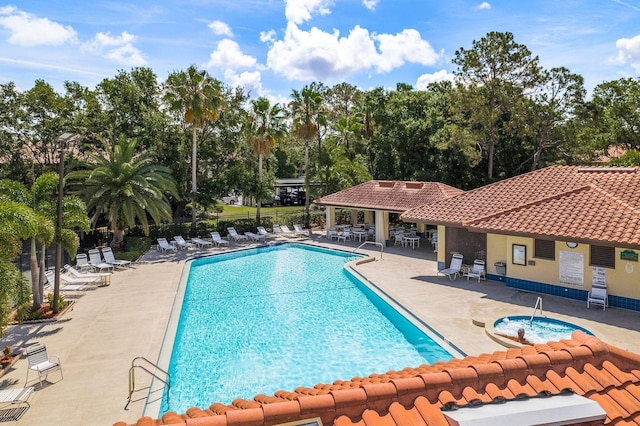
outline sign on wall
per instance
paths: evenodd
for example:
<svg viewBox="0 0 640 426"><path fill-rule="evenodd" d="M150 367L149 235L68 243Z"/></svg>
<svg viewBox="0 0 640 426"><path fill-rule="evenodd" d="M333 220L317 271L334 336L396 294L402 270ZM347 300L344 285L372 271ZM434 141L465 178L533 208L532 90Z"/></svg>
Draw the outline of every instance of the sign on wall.
<svg viewBox="0 0 640 426"><path fill-rule="evenodd" d="M566 284L584 286L584 254L579 252L573 252L560 250L559 255L559 281Z"/></svg>

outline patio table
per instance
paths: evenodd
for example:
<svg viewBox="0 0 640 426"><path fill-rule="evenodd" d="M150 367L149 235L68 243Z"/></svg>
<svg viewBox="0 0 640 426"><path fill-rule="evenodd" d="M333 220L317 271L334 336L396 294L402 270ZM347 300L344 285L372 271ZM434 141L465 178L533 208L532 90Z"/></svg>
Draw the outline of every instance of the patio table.
<svg viewBox="0 0 640 426"><path fill-rule="evenodd" d="M404 236L403 241L404 245L406 246L411 245L412 249L415 249L416 245L419 247L420 239L420 237L416 236Z"/></svg>
<svg viewBox="0 0 640 426"><path fill-rule="evenodd" d="M359 242L361 242L364 238L366 241L367 231L361 230L356 230L358 231L353 231L354 236L357 237Z"/></svg>

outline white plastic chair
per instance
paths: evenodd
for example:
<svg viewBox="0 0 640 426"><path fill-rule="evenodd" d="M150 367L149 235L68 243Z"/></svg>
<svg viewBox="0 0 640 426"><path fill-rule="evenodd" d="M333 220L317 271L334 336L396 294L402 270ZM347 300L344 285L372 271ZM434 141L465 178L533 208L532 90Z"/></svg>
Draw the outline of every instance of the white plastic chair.
<svg viewBox="0 0 640 426"><path fill-rule="evenodd" d="M96 269L100 272L107 271L111 271L115 268L114 265L109 264L103 261L99 249L92 249L88 251L89 263Z"/></svg>
<svg viewBox="0 0 640 426"><path fill-rule="evenodd" d="M448 276L451 281L456 278L460 274L463 262L463 255L459 253L454 253L449 268L444 269L438 271L438 275Z"/></svg>
<svg viewBox="0 0 640 426"><path fill-rule="evenodd" d="M120 260L116 259L111 248L107 247L102 249L102 254L104 258L105 262L116 267L127 267L131 266L131 262L126 260Z"/></svg>
<svg viewBox="0 0 640 426"><path fill-rule="evenodd" d="M239 241L248 240L248 237L245 235L238 234L234 227L228 227L227 229L229 234L229 238L237 242Z"/></svg>
<svg viewBox="0 0 640 426"><path fill-rule="evenodd" d="M597 305L601 305L605 311L608 304L608 299L607 290L606 286L596 285L598 284L593 284L591 290L588 294L587 304L587 308L589 308L591 304Z"/></svg>
<svg viewBox="0 0 640 426"><path fill-rule="evenodd" d="M45 344L37 344L25 349L24 354L28 361L27 377L26 382L28 384L29 371L37 371L40 387L42 387L42 378L47 379L48 374L56 371L60 371L61 379L63 379L61 363L59 357L55 355L48 356Z"/></svg>
<svg viewBox="0 0 640 426"><path fill-rule="evenodd" d="M212 240L212 241L216 246L217 247L224 246L228 246L229 242L228 240L222 238L219 233L220 232L215 232L211 232Z"/></svg>
<svg viewBox="0 0 640 426"><path fill-rule="evenodd" d="M479 283L481 279L486 279L485 265L485 261L481 259L475 259L474 261L473 268L469 271L464 274L467 278L468 281L471 278L477 278Z"/></svg>
<svg viewBox="0 0 640 426"><path fill-rule="evenodd" d="M78 253L76 257L76 267L81 271L88 270L90 271L94 269L92 265L89 262L87 255L84 253Z"/></svg>
<svg viewBox="0 0 640 426"><path fill-rule="evenodd" d="M185 239L181 236L174 236L173 238L179 248L182 249L186 250L190 248L191 246L191 244L184 240Z"/></svg>
<svg viewBox="0 0 640 426"><path fill-rule="evenodd" d="M190 240L199 248L211 247L213 244L212 242L202 239L198 237L195 237Z"/></svg>
<svg viewBox="0 0 640 426"><path fill-rule="evenodd" d="M177 247L176 246L169 243L166 238L157 238L158 244L158 249L162 251L162 252L171 251L177 251Z"/></svg>

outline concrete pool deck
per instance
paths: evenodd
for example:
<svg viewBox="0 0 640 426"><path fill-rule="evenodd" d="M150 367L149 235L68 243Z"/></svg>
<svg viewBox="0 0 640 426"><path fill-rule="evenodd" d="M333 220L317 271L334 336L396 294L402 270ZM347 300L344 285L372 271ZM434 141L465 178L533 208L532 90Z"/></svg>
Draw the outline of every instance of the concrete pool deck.
<svg viewBox="0 0 640 426"><path fill-rule="evenodd" d="M134 422L142 416L146 395L144 391L136 392L128 411L124 410L128 393L128 372L133 357L144 356L155 363L158 356L185 260L192 255L222 251L217 249L192 250L166 254L152 250L133 268L115 272L110 285L81 293L72 309L57 322L14 326L0 344L10 345L16 350L37 342L46 343L49 353L61 356L64 379L56 372L49 377L50 382L36 391L30 400L31 406L19 421L5 424L36 425L111 425L117 421ZM500 282L467 280L462 278L453 281L436 276L435 255L425 247L414 249L397 246L386 247L381 261L379 248L368 244L361 251L375 257L377 261L358 265L357 270L467 354L474 355L506 349L486 336L484 329L473 324L472 320L491 322L506 315L531 315L538 295L509 288ZM640 313L616 308L586 308L586 302L543 295L543 315L577 324L591 331L603 341L640 354ZM0 379L0 389L24 387L28 362L21 358ZM331 243L317 235L309 239L300 240L331 247L353 250L358 246L357 242ZM136 373L137 388L148 386L149 376ZM37 376L29 374L30 385L37 384Z"/></svg>

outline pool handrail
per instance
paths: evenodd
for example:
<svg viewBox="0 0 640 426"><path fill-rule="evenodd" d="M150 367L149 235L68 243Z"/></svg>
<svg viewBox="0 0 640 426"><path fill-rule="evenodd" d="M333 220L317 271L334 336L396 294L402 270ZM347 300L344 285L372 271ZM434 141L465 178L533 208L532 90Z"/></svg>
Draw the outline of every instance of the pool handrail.
<svg viewBox="0 0 640 426"><path fill-rule="evenodd" d="M380 259L384 258L383 257L383 254L384 246L382 243L374 241L366 241L364 242L352 251L353 252L357 251L358 250L367 244L379 245L380 247L380 252L381 256Z"/></svg>

